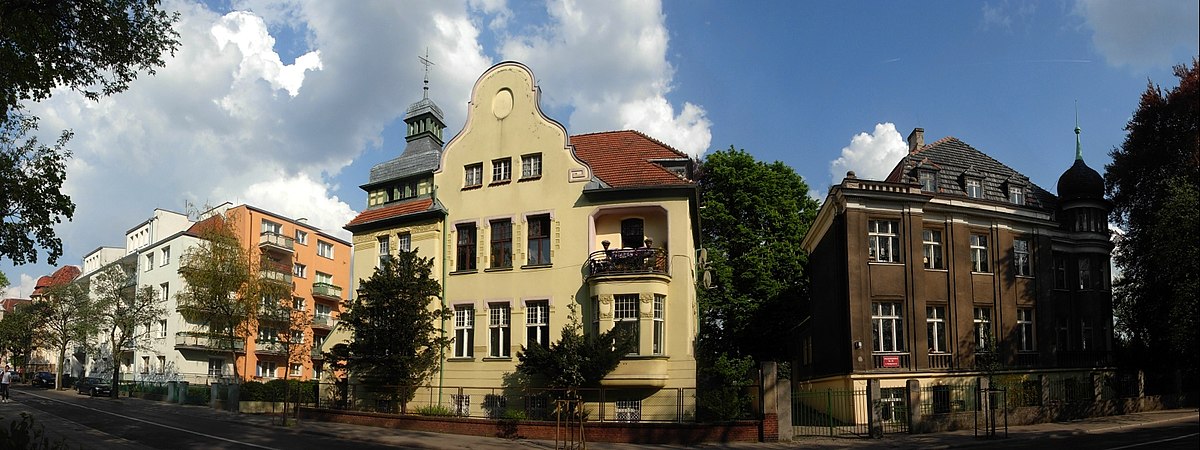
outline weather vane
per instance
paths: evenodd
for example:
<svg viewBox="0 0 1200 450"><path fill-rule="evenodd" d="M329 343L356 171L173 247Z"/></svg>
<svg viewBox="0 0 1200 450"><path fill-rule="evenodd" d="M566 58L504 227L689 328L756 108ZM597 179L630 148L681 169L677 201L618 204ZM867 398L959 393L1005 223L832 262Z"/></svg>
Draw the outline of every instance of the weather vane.
<svg viewBox="0 0 1200 450"><path fill-rule="evenodd" d="M430 66L435 64L427 57L429 56L428 47L426 49L425 56L418 55L418 58L421 64L425 65L425 71L423 91L423 98L428 98L429 80L428 75Z"/></svg>

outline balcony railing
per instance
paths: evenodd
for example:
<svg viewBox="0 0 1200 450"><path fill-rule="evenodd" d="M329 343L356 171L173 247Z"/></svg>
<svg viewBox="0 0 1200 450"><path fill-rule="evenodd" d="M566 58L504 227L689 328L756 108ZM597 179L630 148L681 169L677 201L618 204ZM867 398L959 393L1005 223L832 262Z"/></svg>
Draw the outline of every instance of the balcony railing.
<svg viewBox="0 0 1200 450"><path fill-rule="evenodd" d="M343 288L329 283L315 282L312 286L312 291L314 296L340 301L342 298Z"/></svg>
<svg viewBox="0 0 1200 450"><path fill-rule="evenodd" d="M244 343L242 339L231 337L212 336L204 333L192 332L177 332L175 339L175 349L187 349L217 351L226 351L233 350L239 352L244 352Z"/></svg>
<svg viewBox="0 0 1200 450"><path fill-rule="evenodd" d="M1057 355L1057 362L1059 367L1104 367L1112 365L1112 356L1111 352L1103 351L1060 351Z"/></svg>
<svg viewBox="0 0 1200 450"><path fill-rule="evenodd" d="M907 369L911 367L910 356L908 353L872 353L874 369L891 370Z"/></svg>
<svg viewBox="0 0 1200 450"><path fill-rule="evenodd" d="M949 353L932 353L928 355L928 368L936 370L948 370L953 368L953 354Z"/></svg>
<svg viewBox="0 0 1200 450"><path fill-rule="evenodd" d="M331 316L327 315L314 315L312 322L312 328L332 329L336 322Z"/></svg>
<svg viewBox="0 0 1200 450"><path fill-rule="evenodd" d="M1039 354L1034 352L1022 352L1017 354L1014 362L1014 366L1027 367L1037 366L1039 363Z"/></svg>
<svg viewBox="0 0 1200 450"><path fill-rule="evenodd" d="M622 275L653 274L668 275L668 258L665 250L658 248L636 248L634 249L617 249L596 251L590 254L587 263L589 278L601 276Z"/></svg>
<svg viewBox="0 0 1200 450"><path fill-rule="evenodd" d="M288 273L276 268L269 266L265 266L260 269L260 277L262 280L290 285L292 284L293 278L292 274Z"/></svg>
<svg viewBox="0 0 1200 450"><path fill-rule="evenodd" d="M285 348L283 343L275 341L255 341L255 354L280 354L285 353Z"/></svg>
<svg viewBox="0 0 1200 450"><path fill-rule="evenodd" d="M268 231L261 233L259 244L260 248L271 248L290 253L294 253L294 239L284 235Z"/></svg>
<svg viewBox="0 0 1200 450"><path fill-rule="evenodd" d="M315 346L310 350L310 355L312 360L323 360L324 356L319 346Z"/></svg>

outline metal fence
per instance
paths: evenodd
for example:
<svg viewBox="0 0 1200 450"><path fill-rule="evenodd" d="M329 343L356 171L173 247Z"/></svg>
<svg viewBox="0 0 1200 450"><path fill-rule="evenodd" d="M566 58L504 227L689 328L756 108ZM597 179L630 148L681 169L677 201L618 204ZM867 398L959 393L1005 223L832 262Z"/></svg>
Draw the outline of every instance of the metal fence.
<svg viewBox="0 0 1200 450"><path fill-rule="evenodd" d="M348 383L323 383L318 385L316 407L373 412L520 420L555 420L555 400L570 398L572 393L559 389L441 386L386 386L380 387ZM582 401L582 417L587 422L696 422L697 392L694 388L633 389L602 388L580 388L574 392ZM748 395L755 395L758 391L757 385L746 389ZM748 403L757 404L752 397ZM752 413L748 411L746 418L751 418ZM402 402L410 394L412 399Z"/></svg>
<svg viewBox="0 0 1200 450"><path fill-rule="evenodd" d="M871 406L866 390L840 390L828 389L823 391L814 391L800 390L793 391L792 404L792 422L794 434L812 436L832 436L861 437L870 435L869 415ZM883 433L907 433L909 425L909 406L906 388L882 388L880 397L877 401Z"/></svg>

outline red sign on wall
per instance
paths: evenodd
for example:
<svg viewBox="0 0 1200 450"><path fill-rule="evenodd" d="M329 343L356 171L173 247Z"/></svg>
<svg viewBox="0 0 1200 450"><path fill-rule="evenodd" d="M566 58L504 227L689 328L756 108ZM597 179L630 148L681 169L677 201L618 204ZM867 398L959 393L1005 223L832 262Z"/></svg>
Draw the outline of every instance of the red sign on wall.
<svg viewBox="0 0 1200 450"><path fill-rule="evenodd" d="M900 368L900 356L882 356L882 368Z"/></svg>

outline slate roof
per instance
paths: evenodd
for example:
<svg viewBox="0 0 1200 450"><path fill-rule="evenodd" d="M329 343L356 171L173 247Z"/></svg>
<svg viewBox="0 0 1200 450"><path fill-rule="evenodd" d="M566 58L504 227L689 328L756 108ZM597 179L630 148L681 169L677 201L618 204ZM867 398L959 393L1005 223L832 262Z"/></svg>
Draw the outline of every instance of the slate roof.
<svg viewBox="0 0 1200 450"><path fill-rule="evenodd" d="M43 295L48 289L68 283L76 279L82 273L79 267L71 265L66 265L58 269L51 275L47 276L43 276L39 278L32 293L33 296Z"/></svg>
<svg viewBox="0 0 1200 450"><path fill-rule="evenodd" d="M1020 173L954 137L946 137L915 150L899 161L887 178L888 182L918 183L918 165L922 169L937 168L937 196L967 197L964 187L964 176L981 178L984 199L1005 203L1009 203L1007 183L1017 183L1026 187L1026 207L1048 211L1052 211L1056 208L1058 200L1055 196L1029 180L1027 176Z"/></svg>
<svg viewBox="0 0 1200 450"><path fill-rule="evenodd" d="M352 227L422 212L440 209L440 205L436 206L434 201L430 198L420 198L367 210L362 212L348 223L344 227L348 229Z"/></svg>
<svg viewBox="0 0 1200 450"><path fill-rule="evenodd" d="M625 130L577 135L570 137L570 142L574 147L574 153L592 169L593 175L609 187L618 188L664 186L676 185L680 186L693 185L693 181L675 174L662 166L658 161L680 162L690 164L688 156L659 141L636 131Z"/></svg>
<svg viewBox="0 0 1200 450"><path fill-rule="evenodd" d="M417 139L409 142L403 154L397 158L378 164L371 168L367 186L378 183L405 178L423 173L430 173L439 168L441 146L431 139Z"/></svg>

